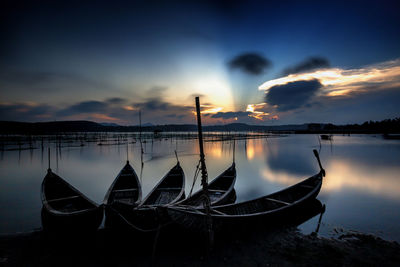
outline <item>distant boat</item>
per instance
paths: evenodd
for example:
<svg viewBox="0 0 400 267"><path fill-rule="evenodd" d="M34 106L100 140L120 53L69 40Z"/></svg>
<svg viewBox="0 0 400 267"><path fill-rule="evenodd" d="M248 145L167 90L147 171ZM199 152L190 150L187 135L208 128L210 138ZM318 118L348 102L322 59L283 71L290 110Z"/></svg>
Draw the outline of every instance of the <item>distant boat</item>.
<svg viewBox="0 0 400 267"><path fill-rule="evenodd" d="M83 231L96 230L99 226L103 217L103 208L91 200L55 173L49 168L47 173L42 183L41 190L41 197L43 206L42 211L42 224L44 229L66 232L73 231Z"/></svg>
<svg viewBox="0 0 400 267"><path fill-rule="evenodd" d="M320 135L321 139L324 140L332 140L333 138L333 136L332 135L328 135L322 134L324 135Z"/></svg>
<svg viewBox="0 0 400 267"><path fill-rule="evenodd" d="M221 205L235 202L236 198L236 193L234 187L236 180L236 172L235 163L232 163L232 165L217 177L213 181L208 184L208 190L210 201L210 206ZM180 205L196 207L202 207L204 202L203 196L204 194L203 188L179 203L176 205Z"/></svg>
<svg viewBox="0 0 400 267"><path fill-rule="evenodd" d="M280 222L287 223L287 219L291 214L301 211L301 207L316 198L321 188L323 178L325 171L321 168L319 173L299 183L275 193L259 198L241 203L224 205L220 206L212 207L209 215L206 214L204 210L194 209L190 207L172 206L165 207L164 212L167 212L169 219L186 228L197 231L206 231L209 221L206 217L210 216L214 230L229 229L239 229L236 227L251 227L252 224L263 223L267 224L270 223L279 224ZM318 157L318 153L314 150L315 155Z"/></svg>

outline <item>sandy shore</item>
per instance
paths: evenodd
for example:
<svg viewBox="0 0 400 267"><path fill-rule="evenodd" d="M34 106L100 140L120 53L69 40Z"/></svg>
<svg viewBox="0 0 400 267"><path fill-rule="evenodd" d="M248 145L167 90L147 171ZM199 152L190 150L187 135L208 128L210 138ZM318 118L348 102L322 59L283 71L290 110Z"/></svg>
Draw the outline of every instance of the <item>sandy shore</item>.
<svg viewBox="0 0 400 267"><path fill-rule="evenodd" d="M171 266L289 266L293 265L316 266L400 266L400 245L374 236L358 233L345 234L336 239L320 237L316 234L304 235L295 228L289 228L271 231L260 230L221 236L216 235L213 249L209 251L206 240L202 235L172 231L161 231L153 254L155 235L132 233L118 233L108 230L100 230L90 235L82 236L69 235L57 236L47 234L39 230L29 234L2 236L0 240L0 266Z"/></svg>

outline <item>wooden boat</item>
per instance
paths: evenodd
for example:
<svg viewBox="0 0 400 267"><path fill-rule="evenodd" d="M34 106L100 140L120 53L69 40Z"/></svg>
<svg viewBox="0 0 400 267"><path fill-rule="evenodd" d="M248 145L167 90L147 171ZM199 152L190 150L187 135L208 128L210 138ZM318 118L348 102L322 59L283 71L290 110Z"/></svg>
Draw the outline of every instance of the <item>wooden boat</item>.
<svg viewBox="0 0 400 267"><path fill-rule="evenodd" d="M99 226L103 217L103 208L91 200L55 173L49 168L47 173L42 183L41 190L41 197L43 206L42 211L42 225L45 230L53 230L65 232L74 231L83 231L96 230Z"/></svg>
<svg viewBox="0 0 400 267"><path fill-rule="evenodd" d="M325 173L320 163L317 151L313 150L318 160L321 169L319 173L299 183L275 193L259 198L241 203L224 205L220 206L212 207L209 215L206 214L204 210L196 209L190 207L170 206L162 211L167 213L169 218L175 222L191 230L204 231L207 227L208 219L211 217L212 224L214 231L225 229L233 229L239 226L249 227L253 224L263 223L266 224L278 224L287 220L291 214L301 211L305 204L316 198L321 188L323 177Z"/></svg>
<svg viewBox="0 0 400 267"><path fill-rule="evenodd" d="M159 219L157 215L155 207L166 205L171 205L181 200L185 197L185 176L183 170L178 162L159 182L142 202L136 205L126 205L125 203L115 202L110 205L106 206L106 222L107 226L116 227L123 229L132 228L143 232L156 230L159 224Z"/></svg>
<svg viewBox="0 0 400 267"><path fill-rule="evenodd" d="M111 185L106 194L103 203L105 207L105 227L117 227L121 224L119 219L120 218L118 211L122 212L126 210L130 210L139 205L140 201L141 201L142 191L138 176L132 166L130 165L128 160Z"/></svg>
<svg viewBox="0 0 400 267"><path fill-rule="evenodd" d="M150 206L169 205L174 204L179 201L185 198L185 176L179 162L159 181L159 182L152 190L139 206Z"/></svg>
<svg viewBox="0 0 400 267"><path fill-rule="evenodd" d="M106 194L103 203L108 206L117 202L121 204L132 206L136 206L140 203L142 195L142 191L140 183L137 175L135 171L129 163L128 160L125 165L119 173L111 185Z"/></svg>
<svg viewBox="0 0 400 267"><path fill-rule="evenodd" d="M236 172L235 163L232 163L232 165L217 177L213 181L209 183L208 188L209 195L210 201L210 205L213 206L226 204L233 203L236 199L236 193L234 187L236 180ZM202 189L180 202L176 205L180 205L196 207L201 207L203 204L203 191Z"/></svg>

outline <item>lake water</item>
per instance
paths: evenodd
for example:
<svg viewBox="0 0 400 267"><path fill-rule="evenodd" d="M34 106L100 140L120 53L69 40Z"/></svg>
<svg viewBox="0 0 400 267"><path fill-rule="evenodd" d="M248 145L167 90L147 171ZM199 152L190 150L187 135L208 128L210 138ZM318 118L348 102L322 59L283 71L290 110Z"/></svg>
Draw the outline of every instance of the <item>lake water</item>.
<svg viewBox="0 0 400 267"><path fill-rule="evenodd" d="M237 173L236 189L238 202L268 194L296 183L318 172L319 168L311 149L320 150L320 157L327 174L318 198L326 207L320 231L323 236L336 236L349 230L371 233L386 239L400 241L400 141L392 140L384 140L381 136L363 135L341 136L336 134L331 141L319 141L318 135L286 135L288 136L242 140L236 141L235 154ZM84 146L80 146L81 141L64 142L58 145L53 141L44 139L43 143L37 142L32 145L38 149L6 151L11 147L3 144L0 159L0 234L32 231L41 226L40 211L41 207L40 190L42 180L48 167L47 148L51 147L51 167L55 172L96 202L101 203L108 188L125 163L127 155L127 145L99 145L95 142L86 142ZM170 138L150 140L143 144L144 151L142 177L143 195L145 196L159 180L176 162L175 149L186 175L186 194L190 191L196 166L199 160L197 139L186 140ZM214 178L231 164L233 156L233 144L230 140L204 143L209 180ZM139 176L141 171L140 142L132 143L133 139L128 138L130 143L128 150L129 159ZM309 233L315 230L318 220L318 216L299 226L303 232ZM200 177L193 190L199 189Z"/></svg>

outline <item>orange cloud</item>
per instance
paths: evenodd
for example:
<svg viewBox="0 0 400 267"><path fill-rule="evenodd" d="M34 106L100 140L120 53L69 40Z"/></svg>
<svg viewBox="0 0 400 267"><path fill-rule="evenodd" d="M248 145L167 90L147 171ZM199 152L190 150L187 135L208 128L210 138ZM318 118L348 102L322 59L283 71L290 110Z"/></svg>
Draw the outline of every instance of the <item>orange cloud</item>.
<svg viewBox="0 0 400 267"><path fill-rule="evenodd" d="M320 94L330 97L345 96L355 93L365 91L368 86L373 86L377 89L385 89L400 86L400 59L396 59L396 60L384 62L379 64L372 65L357 69L347 69L335 68L321 69L310 72L293 74L280 78L268 81L259 86L259 90L267 91L271 88L278 85L283 85L291 82L302 81L307 81L317 79L323 86L322 90Z"/></svg>
<svg viewBox="0 0 400 267"><path fill-rule="evenodd" d="M261 104L248 104L246 111L251 113L247 116L260 120L263 120L270 115L270 113L261 111L257 111L257 108L263 108L268 104L264 103L259 103Z"/></svg>

